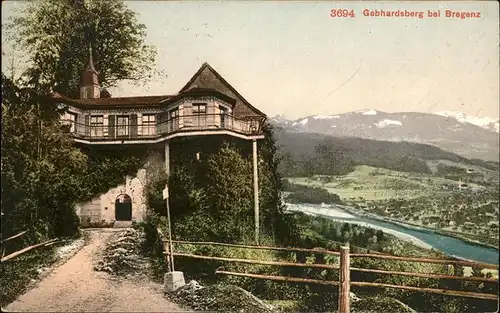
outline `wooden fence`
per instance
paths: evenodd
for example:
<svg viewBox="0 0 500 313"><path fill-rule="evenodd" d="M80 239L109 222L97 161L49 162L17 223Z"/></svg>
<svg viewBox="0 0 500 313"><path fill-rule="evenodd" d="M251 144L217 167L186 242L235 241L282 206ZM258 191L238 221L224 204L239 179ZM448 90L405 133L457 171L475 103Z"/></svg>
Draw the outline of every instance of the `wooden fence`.
<svg viewBox="0 0 500 313"><path fill-rule="evenodd" d="M52 239L47 241L29 246L17 251L11 253L7 255L4 255L5 251L2 246L2 252L0 262L1 263L5 262L18 257L32 250L37 249L42 247L46 247L50 246L59 242L59 240L57 239ZM2 245L7 242L20 237L28 232L29 231L24 231L22 232L2 240L1 243Z"/></svg>
<svg viewBox="0 0 500 313"><path fill-rule="evenodd" d="M312 249L284 247L244 245L210 242L193 242L172 240L172 243L181 244L217 246L251 249L298 252L304 252L318 254L334 255L339 257L339 265L325 264L317 264L243 259L198 255L174 252L168 240L162 238L165 257L169 270L173 270L174 256L185 257L197 259L254 264L279 266L317 268L322 269L339 270L339 281L333 281L281 276L233 272L218 268L215 273L219 274L288 282L297 282L339 286L339 313L350 313L350 286L365 286L397 289L454 296L498 301L498 294L459 291L454 290L397 285L380 283L351 281L350 276L351 271L404 276L479 282L486 283L498 283L498 279L479 277L470 277L412 272L391 271L376 269L367 269L350 267L350 258L372 258L412 262L453 265L458 266L467 266L499 270L497 265L449 259L443 259L408 257L403 257L377 253L350 253L349 247L341 247L340 251L333 251L321 249Z"/></svg>

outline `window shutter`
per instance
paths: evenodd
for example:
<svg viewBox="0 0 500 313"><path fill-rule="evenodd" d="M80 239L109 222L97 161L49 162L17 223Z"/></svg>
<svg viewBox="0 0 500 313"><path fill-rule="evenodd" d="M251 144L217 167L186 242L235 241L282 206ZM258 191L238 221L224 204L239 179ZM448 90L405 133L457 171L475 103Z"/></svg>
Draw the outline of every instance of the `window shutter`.
<svg viewBox="0 0 500 313"><path fill-rule="evenodd" d="M89 115L85 115L85 134L86 136L90 136L90 117Z"/></svg>
<svg viewBox="0 0 500 313"><path fill-rule="evenodd" d="M137 118L138 118L137 114L131 114L130 117L130 132L131 138L137 138L138 136L138 123Z"/></svg>
<svg viewBox="0 0 500 313"><path fill-rule="evenodd" d="M156 134L158 135L163 133L162 128L163 122L162 115L161 113L157 113L156 115L155 113Z"/></svg>
<svg viewBox="0 0 500 313"><path fill-rule="evenodd" d="M77 114L76 117L76 125L75 127L77 136L82 134L84 130L83 131L84 122L83 115L81 114Z"/></svg>
<svg viewBox="0 0 500 313"><path fill-rule="evenodd" d="M108 115L108 137L111 138L115 138L115 128L116 130L115 123L115 115Z"/></svg>

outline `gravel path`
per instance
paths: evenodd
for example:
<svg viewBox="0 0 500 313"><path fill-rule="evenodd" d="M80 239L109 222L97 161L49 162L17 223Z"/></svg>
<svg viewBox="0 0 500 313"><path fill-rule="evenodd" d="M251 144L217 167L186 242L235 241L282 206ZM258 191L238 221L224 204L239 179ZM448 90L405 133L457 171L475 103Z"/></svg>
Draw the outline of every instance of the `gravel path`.
<svg viewBox="0 0 500 313"><path fill-rule="evenodd" d="M161 285L146 280L136 281L138 280L111 279L110 275L104 272L97 272L93 270L93 261L104 247L106 242L115 229L90 230L90 242L64 264L58 267L35 287L4 308L10 312L158 312L183 312L187 311L164 297Z"/></svg>

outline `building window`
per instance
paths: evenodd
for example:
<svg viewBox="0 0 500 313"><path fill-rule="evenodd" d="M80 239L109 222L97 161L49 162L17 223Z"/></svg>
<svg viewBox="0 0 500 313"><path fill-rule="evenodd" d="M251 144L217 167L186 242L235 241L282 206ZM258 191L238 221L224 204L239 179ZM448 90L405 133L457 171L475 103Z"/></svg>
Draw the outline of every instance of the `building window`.
<svg viewBox="0 0 500 313"><path fill-rule="evenodd" d="M178 108L175 108L169 111L169 131L174 131L178 129L179 127L179 112Z"/></svg>
<svg viewBox="0 0 500 313"><path fill-rule="evenodd" d="M179 116L179 112L178 108L175 108L169 111L169 119L174 119L178 117Z"/></svg>
<svg viewBox="0 0 500 313"><path fill-rule="evenodd" d="M227 128L228 126L228 111L226 107L221 106L219 107L220 113L220 121L219 126L222 128Z"/></svg>
<svg viewBox="0 0 500 313"><path fill-rule="evenodd" d="M206 126L206 121L207 105L204 103L195 103L192 105L193 121L193 125L196 126Z"/></svg>
<svg viewBox="0 0 500 313"><path fill-rule="evenodd" d="M156 121L156 115L154 114L145 114L143 115L142 116L142 133L144 136L148 136L155 135Z"/></svg>
<svg viewBox="0 0 500 313"><path fill-rule="evenodd" d="M67 112L68 113L64 113L61 117L61 124L69 126L69 131L72 133L74 133L76 129L76 114Z"/></svg>
<svg viewBox="0 0 500 313"><path fill-rule="evenodd" d="M129 134L129 117L128 115L124 115L122 116L117 116L117 136L128 136Z"/></svg>
<svg viewBox="0 0 500 313"><path fill-rule="evenodd" d="M198 103L194 103L196 104L193 104L193 114L206 114L206 104L202 103L203 104Z"/></svg>
<svg viewBox="0 0 500 313"><path fill-rule="evenodd" d="M91 116L91 136L94 137L102 137L103 135L103 127L104 129L103 120L103 115L95 115Z"/></svg>

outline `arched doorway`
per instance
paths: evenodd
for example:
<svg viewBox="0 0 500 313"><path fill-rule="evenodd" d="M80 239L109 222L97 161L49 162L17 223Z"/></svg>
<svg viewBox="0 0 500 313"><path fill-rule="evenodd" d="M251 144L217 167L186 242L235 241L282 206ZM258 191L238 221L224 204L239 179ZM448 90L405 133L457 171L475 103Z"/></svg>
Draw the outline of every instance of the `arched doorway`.
<svg viewBox="0 0 500 313"><path fill-rule="evenodd" d="M132 219L132 201L130 197L126 194L121 194L116 198L115 203L115 220L118 221L131 221Z"/></svg>

